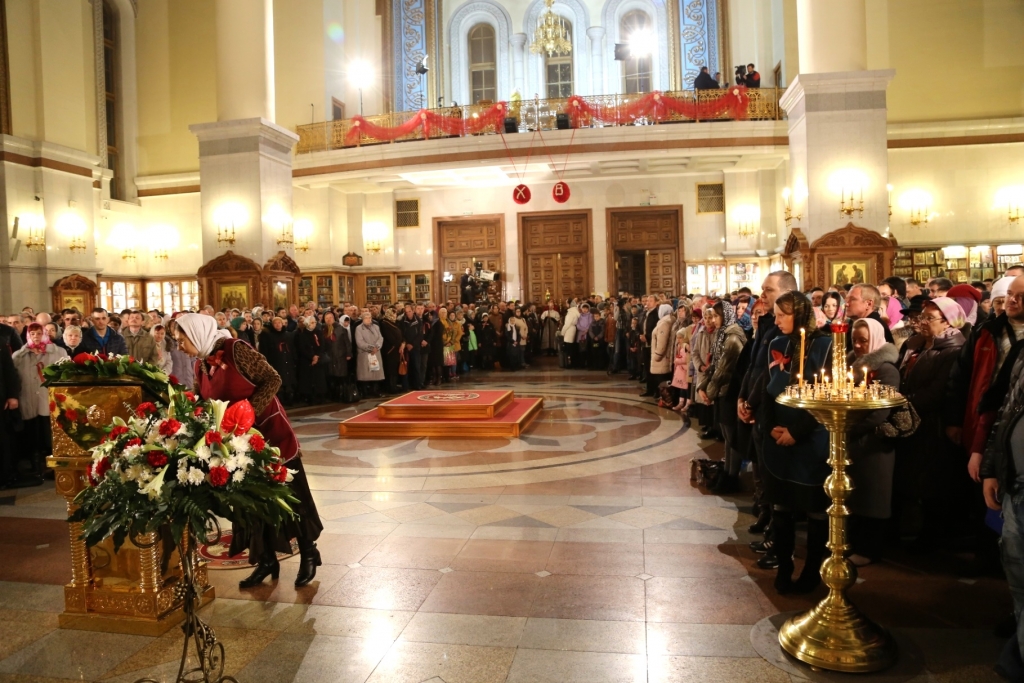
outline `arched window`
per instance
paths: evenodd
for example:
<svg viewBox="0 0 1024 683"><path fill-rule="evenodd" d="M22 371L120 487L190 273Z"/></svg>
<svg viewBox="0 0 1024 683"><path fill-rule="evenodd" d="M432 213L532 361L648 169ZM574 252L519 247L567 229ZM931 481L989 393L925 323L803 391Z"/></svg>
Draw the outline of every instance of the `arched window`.
<svg viewBox="0 0 1024 683"><path fill-rule="evenodd" d="M620 40L637 52L647 50L646 54L639 54L627 57L623 62L623 89L626 94L645 93L651 91L652 71L652 58L649 51L655 49L653 29L653 23L648 15L640 10L633 10L623 15L620 21L619 30Z"/></svg>
<svg viewBox="0 0 1024 683"><path fill-rule="evenodd" d="M552 56L546 56L545 66L547 90L547 99L569 98L573 93L573 63L572 52L564 54L559 53ZM567 38L572 42L572 26L569 21L561 20L567 32Z"/></svg>
<svg viewBox="0 0 1024 683"><path fill-rule="evenodd" d="M118 11L109 0L103 0L103 19L104 73L106 118L106 142L107 166L113 173L110 183L110 195L112 199L125 199L123 161L120 153L122 145L120 87L119 79L120 71L120 38L118 28Z"/></svg>
<svg viewBox="0 0 1024 683"><path fill-rule="evenodd" d="M469 66L470 88L472 103L476 103L482 100L494 102L497 98L496 75L496 45L494 28L488 24L478 24L472 28L468 36L469 46Z"/></svg>

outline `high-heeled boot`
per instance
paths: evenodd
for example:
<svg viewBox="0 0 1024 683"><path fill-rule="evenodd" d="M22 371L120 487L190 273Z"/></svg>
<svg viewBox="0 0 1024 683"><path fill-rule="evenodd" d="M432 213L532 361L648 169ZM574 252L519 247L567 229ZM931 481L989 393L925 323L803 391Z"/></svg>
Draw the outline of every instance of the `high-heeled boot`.
<svg viewBox="0 0 1024 683"><path fill-rule="evenodd" d="M773 532L774 546L778 564L774 586L777 592L781 595L793 592L794 584L792 577L794 569L793 554L795 546L795 524L792 513L788 511L773 510L771 523Z"/></svg>
<svg viewBox="0 0 1024 683"><path fill-rule="evenodd" d="M280 566L275 554L271 551L269 555L261 559L249 576L239 582L239 589L245 589L252 588L262 584L268 576L276 581L279 576Z"/></svg>
<svg viewBox="0 0 1024 683"><path fill-rule="evenodd" d="M804 594L814 591L821 583L821 566L827 551L826 545L828 537L828 520L808 518L808 526L807 559L799 577L795 583L793 593Z"/></svg>
<svg viewBox="0 0 1024 683"><path fill-rule="evenodd" d="M322 564L320 555L315 543L311 543L310 547L300 549L300 559L299 568L294 585L300 587L307 585L313 580L316 574L316 568Z"/></svg>

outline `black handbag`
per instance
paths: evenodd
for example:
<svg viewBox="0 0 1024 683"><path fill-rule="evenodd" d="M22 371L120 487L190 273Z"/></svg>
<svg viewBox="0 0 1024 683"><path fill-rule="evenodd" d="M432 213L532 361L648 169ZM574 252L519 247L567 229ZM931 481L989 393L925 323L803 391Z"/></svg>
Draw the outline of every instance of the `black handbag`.
<svg viewBox="0 0 1024 683"><path fill-rule="evenodd" d="M912 436L920 426L921 418L909 400L904 405L891 409L886 421L876 428L876 436L892 439L905 438Z"/></svg>

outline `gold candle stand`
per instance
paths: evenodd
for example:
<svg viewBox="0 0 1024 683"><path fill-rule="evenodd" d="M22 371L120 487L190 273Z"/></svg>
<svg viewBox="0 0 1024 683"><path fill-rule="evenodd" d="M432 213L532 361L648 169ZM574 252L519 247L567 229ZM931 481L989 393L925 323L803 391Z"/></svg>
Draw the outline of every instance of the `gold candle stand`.
<svg viewBox="0 0 1024 683"><path fill-rule="evenodd" d="M821 578L830 591L813 609L790 618L779 631L779 643L785 651L804 663L827 670L856 673L879 671L893 665L897 658L896 644L889 633L862 614L846 597L846 591L856 583L857 568L845 558L850 548L847 542L846 521L849 514L846 502L855 487L846 470L850 463L847 452L847 432L873 410L895 408L905 403L907 399L888 387L849 386L845 376L846 324L833 331L834 354L833 377L841 383L830 391L804 384L790 387L776 399L779 404L806 410L828 429L830 437L829 465L833 471L823 486L832 503L827 512L829 519L829 540L827 546L831 553L821 566Z"/></svg>

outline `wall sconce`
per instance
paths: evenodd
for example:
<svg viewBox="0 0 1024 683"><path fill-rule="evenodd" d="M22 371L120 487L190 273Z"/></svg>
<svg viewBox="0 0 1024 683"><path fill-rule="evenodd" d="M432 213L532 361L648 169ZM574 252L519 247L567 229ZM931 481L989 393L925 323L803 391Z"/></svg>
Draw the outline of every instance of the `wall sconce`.
<svg viewBox="0 0 1024 683"><path fill-rule="evenodd" d="M909 221L911 225L916 226L929 223L932 204L932 195L926 191L918 189L912 189L902 194L900 198L900 207L909 212Z"/></svg>
<svg viewBox="0 0 1024 683"><path fill-rule="evenodd" d="M863 188L846 188L844 187L841 192L841 199L839 211L840 216L851 217L855 212L862 218L864 210ZM855 194L860 196L855 200Z"/></svg>
<svg viewBox="0 0 1024 683"><path fill-rule="evenodd" d="M122 260L127 261L132 261L136 260L136 246L138 241L134 226L125 223L114 226L107 240L107 245L120 250Z"/></svg>
<svg viewBox="0 0 1024 683"><path fill-rule="evenodd" d="M1021 204L1024 203L1024 186L1008 186L997 191L995 199L995 208L1005 208L1007 215L1007 220L1011 225L1019 223L1021 219Z"/></svg>
<svg viewBox="0 0 1024 683"><path fill-rule="evenodd" d="M16 231L19 223L23 223L28 231L25 243L26 248L30 250L45 250L46 246L45 237L45 221L41 216L29 215L15 218L15 227Z"/></svg>
<svg viewBox="0 0 1024 683"><path fill-rule="evenodd" d="M292 226L292 219L280 207L276 206L269 211L265 221L271 225L277 235L276 243L280 246L287 246L293 244L294 240Z"/></svg>
<svg viewBox="0 0 1024 683"><path fill-rule="evenodd" d="M294 222L295 251L307 252L309 249L309 238L313 231L313 227L312 222L306 219L301 219Z"/></svg>
<svg viewBox="0 0 1024 683"><path fill-rule="evenodd" d="M71 212L67 212L58 219L58 231L69 238L69 248L73 253L86 251L87 247L87 243L85 237L85 224L83 219L75 213Z"/></svg>
<svg viewBox="0 0 1024 683"><path fill-rule="evenodd" d="M218 246L234 246L236 239L236 229L239 225L243 224L246 216L244 208L237 204L226 204L218 209L214 215L214 220L217 227L217 238Z"/></svg>
<svg viewBox="0 0 1024 683"><path fill-rule="evenodd" d="M154 225L149 229L148 234L147 241L151 246L152 257L157 260L169 261L169 253L173 248L177 246L179 237L176 229L170 225Z"/></svg>
<svg viewBox="0 0 1024 683"><path fill-rule="evenodd" d="M892 198L893 184L888 184L886 185L888 200L888 216L891 223L892 216L893 212L892 205Z"/></svg>
<svg viewBox="0 0 1024 683"><path fill-rule="evenodd" d="M386 229L382 224L376 223L368 223L363 226L364 242L364 248L368 253L377 254L384 250L384 238L386 233Z"/></svg>
<svg viewBox="0 0 1024 683"><path fill-rule="evenodd" d="M738 231L740 237L748 238L756 236L758 232L759 213L758 207L743 205L735 208Z"/></svg>
<svg viewBox="0 0 1024 683"><path fill-rule="evenodd" d="M791 199L791 189L787 187L782 190L782 196L784 200L784 221L787 228L788 228L793 220L800 221L802 218L802 214L794 215L792 212L790 199Z"/></svg>

